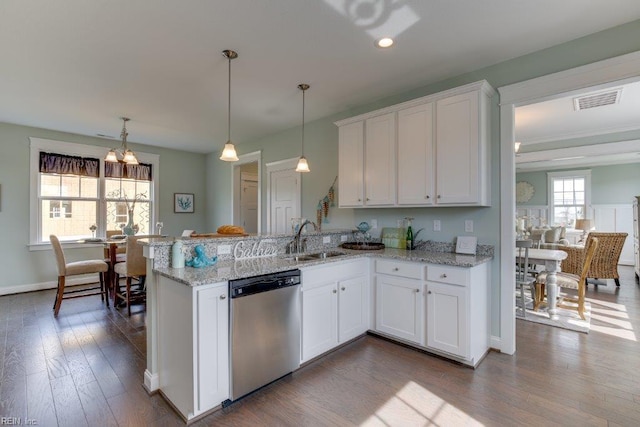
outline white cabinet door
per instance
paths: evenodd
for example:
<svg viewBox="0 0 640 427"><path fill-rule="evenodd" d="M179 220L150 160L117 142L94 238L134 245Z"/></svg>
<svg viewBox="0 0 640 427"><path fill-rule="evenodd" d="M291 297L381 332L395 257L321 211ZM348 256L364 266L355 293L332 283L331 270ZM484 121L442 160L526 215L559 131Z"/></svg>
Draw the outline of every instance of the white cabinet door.
<svg viewBox="0 0 640 427"><path fill-rule="evenodd" d="M396 197L396 165L396 126L395 113L390 113L366 120L365 157L365 206L377 206L394 205Z"/></svg>
<svg viewBox="0 0 640 427"><path fill-rule="evenodd" d="M339 160L339 188L338 195L340 207L351 207L363 205L364 191L363 153L364 147L364 121L360 121L339 127L339 152L338 156Z"/></svg>
<svg viewBox="0 0 640 427"><path fill-rule="evenodd" d="M480 173L479 144L479 91L473 91L436 101L436 160L437 164L436 179L436 204L459 204L479 202L479 190L481 182L478 178Z"/></svg>
<svg viewBox="0 0 640 427"><path fill-rule="evenodd" d="M331 282L321 286L303 290L302 303L303 310L302 323L302 361L306 361L331 349L338 344L337 327L337 321L338 315L337 311L338 303L336 282Z"/></svg>
<svg viewBox="0 0 640 427"><path fill-rule="evenodd" d="M423 345L423 335L422 331L424 306L421 289L422 285L420 281L384 275L376 275L376 330L400 338Z"/></svg>
<svg viewBox="0 0 640 427"><path fill-rule="evenodd" d="M444 284L440 283L427 282L427 346L436 349L465 358L469 358L468 315L466 287L461 286Z"/></svg>
<svg viewBox="0 0 640 427"><path fill-rule="evenodd" d="M366 277L362 276L338 282L339 289L338 293L339 297L338 306L339 304L338 322L339 326L338 333L338 341L342 343L358 336L364 333L368 330L369 301L368 294L368 281Z"/></svg>
<svg viewBox="0 0 640 427"><path fill-rule="evenodd" d="M435 174L433 146L433 103L429 103L398 111L398 175L397 192L399 205L432 205L434 201L433 183Z"/></svg>
<svg viewBox="0 0 640 427"><path fill-rule="evenodd" d="M203 412L213 408L229 398L229 338L228 334L229 328L228 322L229 314L228 285L224 282L224 285L197 291L197 362L195 367L196 371L197 384L196 403L198 412Z"/></svg>

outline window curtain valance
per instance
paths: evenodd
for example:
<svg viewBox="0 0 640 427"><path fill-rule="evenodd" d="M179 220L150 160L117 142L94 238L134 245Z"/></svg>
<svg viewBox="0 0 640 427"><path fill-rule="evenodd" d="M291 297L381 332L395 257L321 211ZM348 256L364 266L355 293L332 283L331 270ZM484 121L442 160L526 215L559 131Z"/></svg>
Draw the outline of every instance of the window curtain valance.
<svg viewBox="0 0 640 427"><path fill-rule="evenodd" d="M105 177L110 178L120 178L152 181L152 164L145 164L141 163L137 165L118 163L105 162Z"/></svg>
<svg viewBox="0 0 640 427"><path fill-rule="evenodd" d="M44 173L71 174L74 175L94 177L99 177L99 159L65 155L53 153L40 152L39 172Z"/></svg>

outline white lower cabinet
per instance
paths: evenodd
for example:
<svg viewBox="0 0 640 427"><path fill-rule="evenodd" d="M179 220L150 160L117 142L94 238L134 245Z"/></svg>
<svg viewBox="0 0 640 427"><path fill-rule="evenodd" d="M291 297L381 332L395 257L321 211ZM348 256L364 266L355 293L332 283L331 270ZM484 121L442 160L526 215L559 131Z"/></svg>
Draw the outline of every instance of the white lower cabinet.
<svg viewBox="0 0 640 427"><path fill-rule="evenodd" d="M465 363L476 366L488 350L488 263L469 268L465 268L437 265L428 265L427 269L426 298L426 344L428 348L436 350L460 357Z"/></svg>
<svg viewBox="0 0 640 427"><path fill-rule="evenodd" d="M368 259L359 259L332 264L302 268L302 363L334 348L340 344L365 333L369 328L369 282Z"/></svg>
<svg viewBox="0 0 640 427"><path fill-rule="evenodd" d="M227 282L192 287L161 276L157 288L158 326L158 371L160 390L171 402L185 420L190 420L216 407L229 398L229 303Z"/></svg>
<svg viewBox="0 0 640 427"><path fill-rule="evenodd" d="M376 279L376 331L381 332L420 345L424 345L424 336L423 332L424 312L423 283L426 265L422 263L410 262L386 259L377 259L375 268Z"/></svg>

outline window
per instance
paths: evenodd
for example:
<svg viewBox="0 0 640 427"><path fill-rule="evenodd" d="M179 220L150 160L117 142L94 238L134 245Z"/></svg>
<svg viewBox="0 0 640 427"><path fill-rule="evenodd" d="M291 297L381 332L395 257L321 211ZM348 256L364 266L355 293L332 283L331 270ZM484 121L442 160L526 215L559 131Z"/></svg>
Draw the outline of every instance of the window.
<svg viewBox="0 0 640 427"><path fill-rule="evenodd" d="M139 234L151 234L155 212L154 196L157 192L157 183L153 179L158 169L159 159L157 155L138 153L141 165L125 165L117 163L107 163L102 160L106 152L106 148L31 138L31 219L32 223L30 240L32 244L48 243L50 234L55 234L63 241L72 241L92 236L91 225L97 225L96 235L104 237L107 230L116 230L119 234L130 218Z"/></svg>
<svg viewBox="0 0 640 427"><path fill-rule="evenodd" d="M583 219L588 217L587 210L590 205L590 171L572 171L548 173L548 192L550 216L553 225L566 226L570 228L574 227L576 219Z"/></svg>

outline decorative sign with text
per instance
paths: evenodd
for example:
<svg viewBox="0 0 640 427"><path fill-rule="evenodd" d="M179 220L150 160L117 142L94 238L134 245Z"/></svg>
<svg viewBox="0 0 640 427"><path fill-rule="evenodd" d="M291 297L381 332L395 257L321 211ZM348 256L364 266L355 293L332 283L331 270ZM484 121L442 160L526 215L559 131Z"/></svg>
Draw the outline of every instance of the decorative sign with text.
<svg viewBox="0 0 640 427"><path fill-rule="evenodd" d="M235 245L233 253L236 260L243 259L276 256L278 252L276 241L269 239L263 239L265 240L253 241L240 241Z"/></svg>

